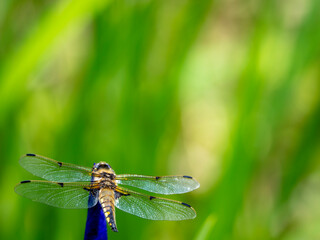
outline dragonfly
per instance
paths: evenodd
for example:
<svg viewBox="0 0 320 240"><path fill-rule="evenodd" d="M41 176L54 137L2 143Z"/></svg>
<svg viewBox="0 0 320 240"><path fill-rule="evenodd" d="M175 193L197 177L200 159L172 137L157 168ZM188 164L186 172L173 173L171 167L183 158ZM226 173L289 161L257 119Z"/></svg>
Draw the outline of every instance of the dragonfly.
<svg viewBox="0 0 320 240"><path fill-rule="evenodd" d="M166 195L186 193L197 189L200 185L193 177L185 175L175 176L153 176L130 174L116 174L109 164L105 162L101 162L94 164L93 168L84 167L74 164L61 162L42 156L34 154L26 154L19 159L20 165L32 174L46 180L31 180L21 181L15 188L15 192L20 195L29 199L55 207L73 209L90 208L94 206L99 202L103 210L107 223L113 232L118 232L115 215L115 207L121 210L139 217L152 220L169 220L174 221L192 219L196 217L196 211L188 204L183 202L150 195L134 191L128 188L132 187L144 190L148 192Z"/></svg>

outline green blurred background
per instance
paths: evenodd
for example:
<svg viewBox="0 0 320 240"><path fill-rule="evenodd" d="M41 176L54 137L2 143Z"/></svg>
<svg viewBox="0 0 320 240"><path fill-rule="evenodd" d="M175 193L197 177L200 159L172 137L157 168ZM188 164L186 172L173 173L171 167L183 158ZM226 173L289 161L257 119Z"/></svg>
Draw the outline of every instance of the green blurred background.
<svg viewBox="0 0 320 240"><path fill-rule="evenodd" d="M19 157L26 153L35 153L62 161L91 167L94 162L106 161L119 173L132 173L152 175L183 174L194 176L201 184L200 189L174 198L191 204L197 211L197 219L180 222L153 222L117 211L118 233L109 232L109 239L241 239L245 240L278 239L320 239L320 166L318 160L320 156L320 24L320 0L288 0L280 1L228 0L224 1L190 0L95 0L88 1L65 0L1 0L0 5L0 146L1 158L0 239L83 239L87 211L58 209L23 198L14 193L13 188L20 180L37 179L18 165Z"/></svg>

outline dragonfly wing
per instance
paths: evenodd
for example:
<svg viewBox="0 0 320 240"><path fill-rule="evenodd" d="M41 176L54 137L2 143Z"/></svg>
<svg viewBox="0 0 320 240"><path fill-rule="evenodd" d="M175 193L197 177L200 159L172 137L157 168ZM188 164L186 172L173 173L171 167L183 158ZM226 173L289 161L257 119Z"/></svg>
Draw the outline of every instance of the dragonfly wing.
<svg viewBox="0 0 320 240"><path fill-rule="evenodd" d="M159 177L153 176L137 175L126 174L122 175L116 175L117 183L120 184L130 186L142 189L150 192L169 195L170 194L177 194L189 192L198 188L200 185L195 179L189 176L161 176Z"/></svg>
<svg viewBox="0 0 320 240"><path fill-rule="evenodd" d="M50 181L68 182L85 181L91 181L91 169L73 164L66 163L55 161L55 160L38 155L32 154L26 154L20 158L20 163L23 168L35 175Z"/></svg>
<svg viewBox="0 0 320 240"><path fill-rule="evenodd" d="M93 183L80 183L82 182L69 183L51 182L34 180L28 181L23 181L15 187L15 192L22 196L23 196L32 200L56 207L63 208L89 208L95 206L98 200L98 186Z"/></svg>
<svg viewBox="0 0 320 240"><path fill-rule="evenodd" d="M115 190L116 195L116 199L115 203L116 207L121 210L140 217L143 218L153 220L171 220L175 221L180 220L192 219L196 217L196 213L194 209L189 205L185 203L168 199L150 196L136 192L123 188L117 187Z"/></svg>

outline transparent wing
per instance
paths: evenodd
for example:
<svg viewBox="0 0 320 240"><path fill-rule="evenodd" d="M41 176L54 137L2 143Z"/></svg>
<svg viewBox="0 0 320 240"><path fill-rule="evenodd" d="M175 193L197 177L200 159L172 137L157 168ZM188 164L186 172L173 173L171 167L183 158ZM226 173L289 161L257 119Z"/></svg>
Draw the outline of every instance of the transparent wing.
<svg viewBox="0 0 320 240"><path fill-rule="evenodd" d="M19 163L20 161L21 166L31 173L37 176L45 179L51 181L68 182L87 181L91 181L91 175L92 169L68 163L59 162L52 159L37 155L33 154L27 154L21 157Z"/></svg>
<svg viewBox="0 0 320 240"><path fill-rule="evenodd" d="M137 175L125 174L123 175L117 175L116 178L118 184L130 186L142 189L150 192L169 195L170 194L178 194L188 192L197 189L200 185L195 179L189 176L153 176Z"/></svg>
<svg viewBox="0 0 320 240"><path fill-rule="evenodd" d="M79 182L73 183L62 183L32 180L30 181L23 181L15 187L15 192L22 196L23 196L32 200L56 207L63 208L88 208L92 207L97 204L98 198L98 186L93 183L83 183Z"/></svg>
<svg viewBox="0 0 320 240"><path fill-rule="evenodd" d="M196 213L194 209L189 205L185 203L168 199L155 197L146 195L123 188L117 187L115 190L116 194L116 198L115 202L116 207L121 210L140 217L152 220L181 220L192 219L196 217Z"/></svg>

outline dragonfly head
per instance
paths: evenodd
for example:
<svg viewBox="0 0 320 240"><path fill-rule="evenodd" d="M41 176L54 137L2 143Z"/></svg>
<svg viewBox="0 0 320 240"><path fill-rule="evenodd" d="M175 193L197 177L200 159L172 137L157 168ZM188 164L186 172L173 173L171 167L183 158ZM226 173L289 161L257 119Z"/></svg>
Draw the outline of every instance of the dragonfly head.
<svg viewBox="0 0 320 240"><path fill-rule="evenodd" d="M94 165L95 170L104 169L111 169L110 165L108 163L104 162L100 162L96 164L95 163L95 167Z"/></svg>

